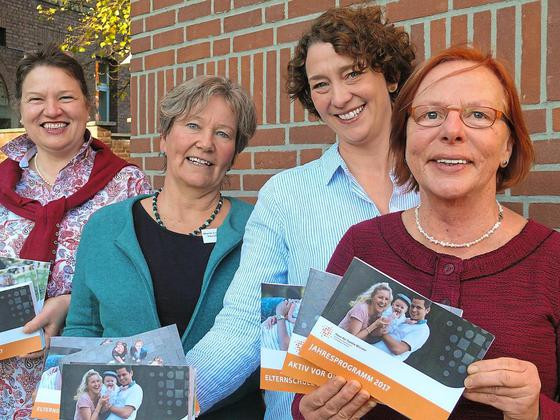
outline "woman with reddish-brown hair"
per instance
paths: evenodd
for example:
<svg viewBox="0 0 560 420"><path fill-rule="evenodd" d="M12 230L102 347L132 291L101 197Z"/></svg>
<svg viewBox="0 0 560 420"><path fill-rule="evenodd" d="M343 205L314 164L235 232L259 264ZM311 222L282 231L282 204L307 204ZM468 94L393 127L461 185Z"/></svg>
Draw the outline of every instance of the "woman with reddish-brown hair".
<svg viewBox="0 0 560 420"><path fill-rule="evenodd" d="M397 183L420 193L421 203L416 208L366 221L352 227L341 240L328 266L328 271L342 275L355 255L435 301L461 308L466 319L495 334L496 338L485 359L469 365L464 383L466 390L450 418L471 419L560 419L560 404L555 401L558 390L558 326L560 322L560 287L557 273L560 269L560 234L504 208L496 199L496 193L519 183L527 174L533 161L534 153L514 84L505 67L490 56L470 48L450 48L430 59L411 76L395 102L390 148L395 159ZM297 397L292 407L296 418L315 419L361 417L368 411L368 396L354 380L345 386L343 378L337 378L304 397ZM366 418L399 418L398 413L379 403Z"/></svg>

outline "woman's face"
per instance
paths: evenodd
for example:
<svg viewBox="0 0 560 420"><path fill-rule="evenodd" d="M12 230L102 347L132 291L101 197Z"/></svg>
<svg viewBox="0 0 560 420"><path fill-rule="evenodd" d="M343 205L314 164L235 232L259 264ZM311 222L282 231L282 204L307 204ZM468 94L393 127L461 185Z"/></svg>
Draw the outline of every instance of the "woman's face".
<svg viewBox="0 0 560 420"><path fill-rule="evenodd" d="M459 112L451 109L442 125L437 127L426 127L416 124L412 118L408 118L407 131L406 162L420 187L421 193L447 200L460 199L483 194L494 197L496 192L496 174L501 162L510 158L512 146L509 128L504 120L498 118L490 128L471 128L466 126L460 118ZM472 66L473 62L461 61L442 63L428 73L420 86L411 106L426 105L438 105L455 107L480 106L490 107L507 113L505 95L501 84L495 75L486 67L479 67L453 75L450 74Z"/></svg>
<svg viewBox="0 0 560 420"><path fill-rule="evenodd" d="M391 103L388 91L388 87L383 74L367 69L361 72L354 70L354 59L347 56L337 54L331 43L317 42L309 47L306 60L306 71L312 99L316 109L322 119L339 137L340 141L354 145L362 145L383 136L383 141L387 141L390 128L391 108Z"/></svg>
<svg viewBox="0 0 560 420"><path fill-rule="evenodd" d="M88 378L87 383L87 391L94 394L98 394L101 390L101 384L102 386L101 377L98 375L93 375Z"/></svg>
<svg viewBox="0 0 560 420"><path fill-rule="evenodd" d="M23 82L20 109L22 123L29 137L37 146L39 150L66 157L72 157L78 151L82 144L87 122L89 117L86 99L81 91L79 82L60 68L45 65L36 67L28 73Z"/></svg>
<svg viewBox="0 0 560 420"><path fill-rule="evenodd" d="M123 343L119 342L115 345L115 351L118 353L123 353L124 349L124 347Z"/></svg>
<svg viewBox="0 0 560 420"><path fill-rule="evenodd" d="M161 150L167 154L167 175L172 181L203 192L219 190L226 174L232 163L235 153L235 141L237 129L237 123L235 115L223 97L219 96L212 96L205 108L196 110L191 115L180 118L175 121L168 135L161 142Z"/></svg>
<svg viewBox="0 0 560 420"><path fill-rule="evenodd" d="M374 312L379 314L383 312L389 305L391 296L388 290L381 289L376 292L372 297L372 305Z"/></svg>

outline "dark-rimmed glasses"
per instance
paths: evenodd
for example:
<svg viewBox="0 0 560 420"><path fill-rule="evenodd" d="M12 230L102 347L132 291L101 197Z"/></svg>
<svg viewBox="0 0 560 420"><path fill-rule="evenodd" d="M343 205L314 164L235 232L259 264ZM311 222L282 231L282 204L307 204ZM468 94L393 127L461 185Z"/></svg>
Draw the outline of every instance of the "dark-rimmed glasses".
<svg viewBox="0 0 560 420"><path fill-rule="evenodd" d="M424 127L437 127L443 124L451 110L458 111L461 120L467 127L474 128L487 128L492 126L497 119L502 119L507 122L508 120L504 112L490 107L480 106L457 107L451 106L427 105L418 105L410 109L411 116L415 123Z"/></svg>

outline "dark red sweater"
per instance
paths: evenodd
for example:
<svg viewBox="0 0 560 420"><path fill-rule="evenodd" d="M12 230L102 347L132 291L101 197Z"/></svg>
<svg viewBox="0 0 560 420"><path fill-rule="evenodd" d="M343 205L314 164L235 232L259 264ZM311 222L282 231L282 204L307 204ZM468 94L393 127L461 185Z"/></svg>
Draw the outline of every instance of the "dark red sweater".
<svg viewBox="0 0 560 420"><path fill-rule="evenodd" d="M560 303L560 234L530 220L521 233L497 250L465 260L432 251L414 240L405 229L399 212L368 220L350 228L337 247L326 270L341 275L345 272L354 255L435 301L462 308L464 318L495 334L496 338L485 359L507 356L529 361L537 366L542 384L540 402L541 420L560 419L560 404L554 401L558 391L558 374ZM452 414L451 419L503 419L502 413L492 407L472 402L461 398ZM402 418L399 414L385 406L377 406L365 419ZM295 398L292 409L295 419L303 419L298 409L301 395Z"/></svg>

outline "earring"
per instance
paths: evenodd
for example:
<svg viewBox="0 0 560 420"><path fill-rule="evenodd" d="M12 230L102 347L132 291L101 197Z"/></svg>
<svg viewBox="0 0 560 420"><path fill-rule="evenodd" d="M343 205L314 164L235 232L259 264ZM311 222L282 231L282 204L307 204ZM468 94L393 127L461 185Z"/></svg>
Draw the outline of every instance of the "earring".
<svg viewBox="0 0 560 420"><path fill-rule="evenodd" d="M388 86L388 90L390 93L394 93L397 89L398 85L397 83L394 83Z"/></svg>
<svg viewBox="0 0 560 420"><path fill-rule="evenodd" d="M162 151L159 152L159 157L166 157L166 153Z"/></svg>
<svg viewBox="0 0 560 420"><path fill-rule="evenodd" d="M500 167L503 168L507 167L508 163L509 165L509 160L505 159L507 160L505 160L500 163Z"/></svg>

